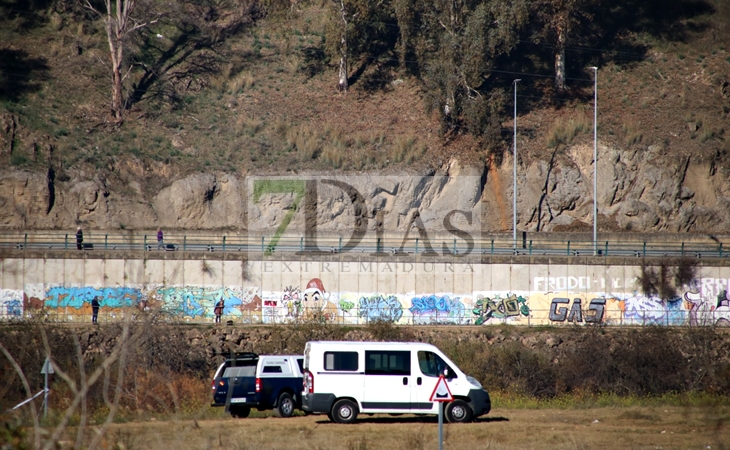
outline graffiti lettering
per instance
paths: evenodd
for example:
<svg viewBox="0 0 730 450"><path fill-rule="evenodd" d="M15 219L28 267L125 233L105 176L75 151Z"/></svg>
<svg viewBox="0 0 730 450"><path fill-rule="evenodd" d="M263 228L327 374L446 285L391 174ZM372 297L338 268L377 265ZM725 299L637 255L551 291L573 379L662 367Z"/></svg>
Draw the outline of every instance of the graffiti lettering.
<svg viewBox="0 0 730 450"><path fill-rule="evenodd" d="M442 296L428 295L430 296L415 297L410 300L412 305L409 309L414 319L414 323L464 323L465 310L464 306L461 302L459 297L451 298L448 296Z"/></svg>
<svg viewBox="0 0 730 450"><path fill-rule="evenodd" d="M402 317L403 313L402 306L396 297L392 295L386 297L378 295L367 297L361 297L359 300L359 316L371 320L376 320L392 322L397 322Z"/></svg>
<svg viewBox="0 0 730 450"><path fill-rule="evenodd" d="M526 299L521 296L517 296L513 294L503 299L497 296L493 299L483 296L479 293L473 312L477 317L475 324L480 325L486 323L490 318L501 319L522 315L527 317L530 312L529 308L526 303Z"/></svg>
<svg viewBox="0 0 730 450"><path fill-rule="evenodd" d="M563 322L567 319L568 322L575 323L579 323L583 322L582 300L575 297L569 311L566 306L558 306L561 305L570 305L570 299L566 298L559 298L555 297L551 302L549 314L549 320L556 322ZM602 323L606 302L605 298L595 298L590 301L588 309L585 315L585 323Z"/></svg>

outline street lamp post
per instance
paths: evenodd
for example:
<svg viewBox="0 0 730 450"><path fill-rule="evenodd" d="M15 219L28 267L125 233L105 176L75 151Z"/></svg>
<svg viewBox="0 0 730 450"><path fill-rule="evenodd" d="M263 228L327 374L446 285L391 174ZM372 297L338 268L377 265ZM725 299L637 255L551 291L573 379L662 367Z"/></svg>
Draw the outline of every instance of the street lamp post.
<svg viewBox="0 0 730 450"><path fill-rule="evenodd" d="M595 257L597 254L597 67L590 67L590 69L594 71L594 140L593 163L594 167L593 182L593 252Z"/></svg>
<svg viewBox="0 0 730 450"><path fill-rule="evenodd" d="M513 154L513 250L517 249L516 240L516 214L517 208L516 204L517 188L516 176L517 176L517 100L517 83L522 79L516 79L513 81L514 87L514 132L513 143L514 147Z"/></svg>

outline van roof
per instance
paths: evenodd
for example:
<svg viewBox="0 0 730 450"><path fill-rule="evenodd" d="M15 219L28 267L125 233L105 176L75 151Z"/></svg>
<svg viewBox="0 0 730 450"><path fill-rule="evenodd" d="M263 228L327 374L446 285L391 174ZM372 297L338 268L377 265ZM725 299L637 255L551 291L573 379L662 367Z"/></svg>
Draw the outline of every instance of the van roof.
<svg viewBox="0 0 730 450"><path fill-rule="evenodd" d="M341 346L350 346L354 347L359 346L379 346L383 347L396 346L416 346L436 348L435 346L429 343L419 342L393 342L371 341L309 341L306 345L314 345Z"/></svg>

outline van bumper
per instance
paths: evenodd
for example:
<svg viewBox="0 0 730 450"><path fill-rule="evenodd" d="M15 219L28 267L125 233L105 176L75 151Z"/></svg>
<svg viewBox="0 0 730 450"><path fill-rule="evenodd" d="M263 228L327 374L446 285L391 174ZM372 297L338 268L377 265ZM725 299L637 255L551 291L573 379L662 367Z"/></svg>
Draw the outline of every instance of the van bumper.
<svg viewBox="0 0 730 450"><path fill-rule="evenodd" d="M469 405L473 411L474 417L477 417L489 413L491 409L491 401L489 395L487 391L483 389L471 389L468 395L469 401Z"/></svg>
<svg viewBox="0 0 730 450"><path fill-rule="evenodd" d="M336 398L333 394L307 394L302 396L302 410L313 413L330 413L333 404Z"/></svg>

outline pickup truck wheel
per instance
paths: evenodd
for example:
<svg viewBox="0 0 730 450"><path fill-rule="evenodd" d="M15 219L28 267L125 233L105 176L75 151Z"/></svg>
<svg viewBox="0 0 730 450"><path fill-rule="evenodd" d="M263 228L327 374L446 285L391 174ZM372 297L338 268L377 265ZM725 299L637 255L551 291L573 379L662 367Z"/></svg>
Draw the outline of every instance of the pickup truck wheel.
<svg viewBox="0 0 730 450"><path fill-rule="evenodd" d="M249 416L251 408L247 406L237 406L235 407L231 407L230 409L230 413L233 417L238 418L246 418Z"/></svg>
<svg viewBox="0 0 730 450"><path fill-rule="evenodd" d="M289 393L285 392L279 396L275 413L280 417L291 417L293 414L295 408L294 401Z"/></svg>
<svg viewBox="0 0 730 450"><path fill-rule="evenodd" d="M473 412L467 403L462 400L455 400L447 404L446 407L445 414L448 422L455 423L464 423L472 421Z"/></svg>
<svg viewBox="0 0 730 450"><path fill-rule="evenodd" d="M346 399L341 399L334 404L331 414L335 422L345 424L353 423L356 420L358 413L357 405L350 400Z"/></svg>

